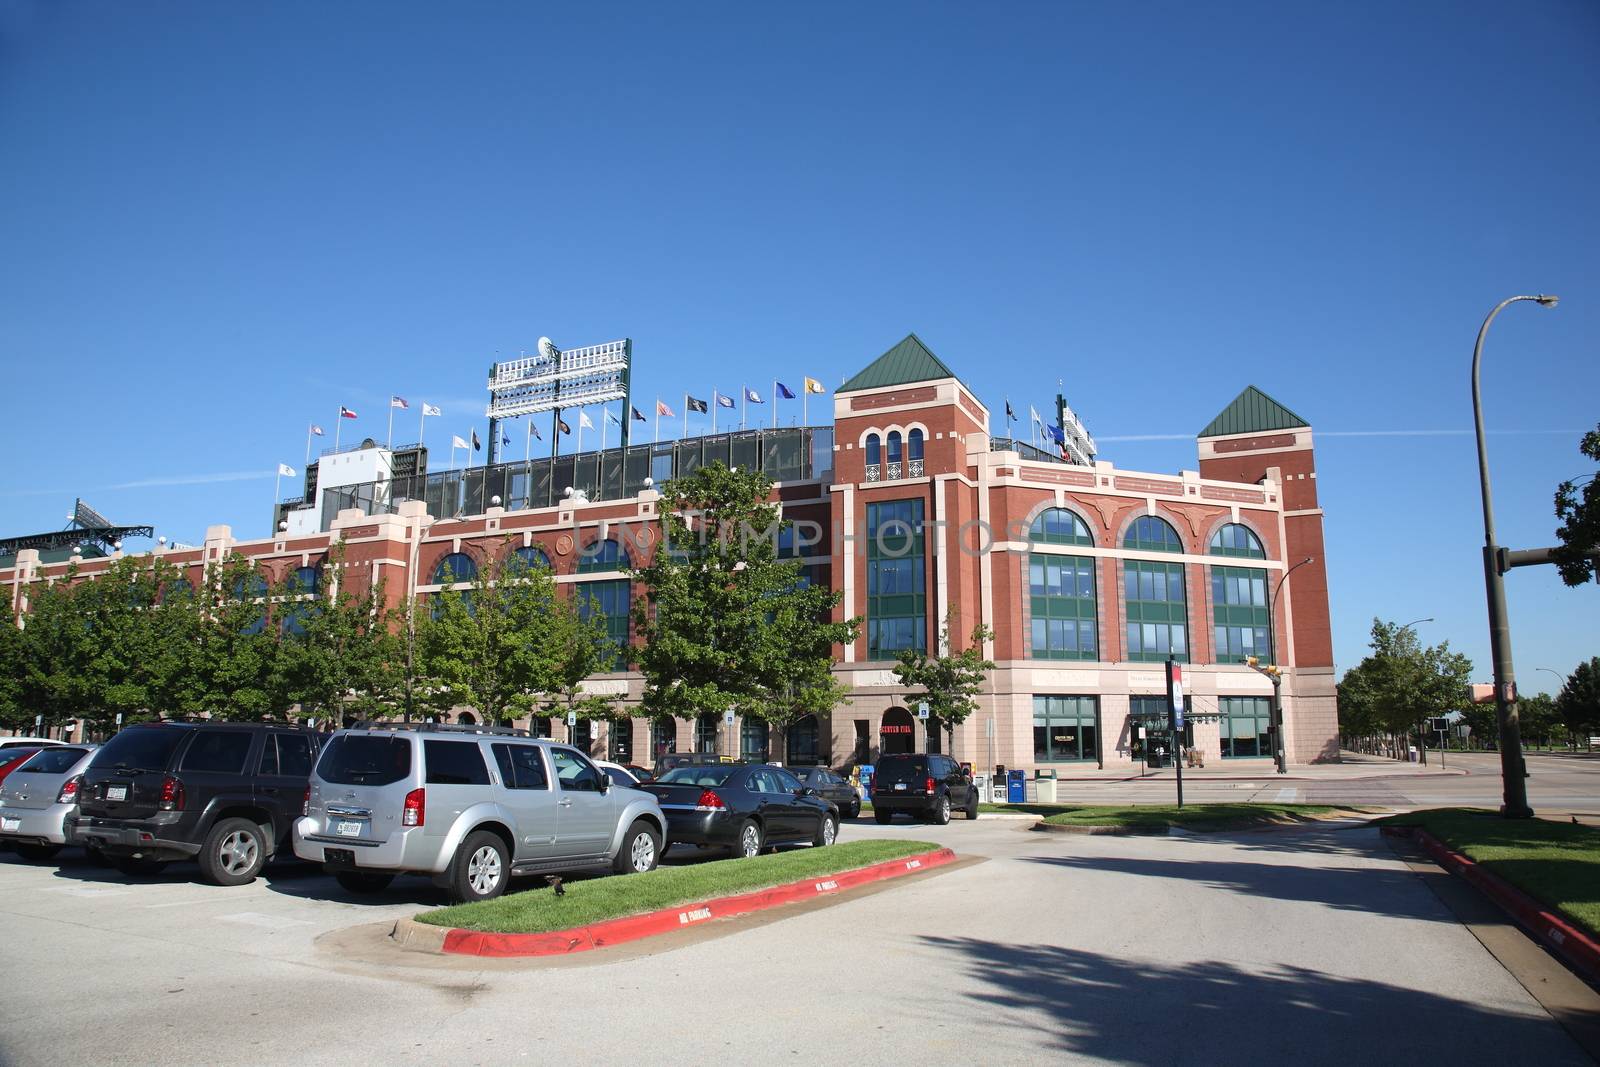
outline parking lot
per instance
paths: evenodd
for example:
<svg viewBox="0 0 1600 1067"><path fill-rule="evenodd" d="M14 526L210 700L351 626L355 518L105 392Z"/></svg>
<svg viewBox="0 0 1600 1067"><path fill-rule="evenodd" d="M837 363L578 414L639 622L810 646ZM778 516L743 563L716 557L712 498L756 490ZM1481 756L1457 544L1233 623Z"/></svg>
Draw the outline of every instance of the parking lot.
<svg viewBox="0 0 1600 1067"><path fill-rule="evenodd" d="M1371 829L1349 828L1197 838L1119 838L1031 833L1014 821L957 819L948 826L847 824L840 838L888 835L940 841L979 861L822 907L712 925L666 941L548 963L437 958L395 951L381 936L381 924L443 901L427 880L404 878L376 898L350 898L312 867L285 863L249 887L221 888L192 883L192 864L139 883L71 857L62 868L0 859L0 888L9 988L0 1001L5 1062L19 1063L397 1062L503 1063L509 1060L716 1062L918 1054L1127 1062L1345 1062L1353 1035L1370 1035L1378 1060L1588 1062L1583 1053Z"/></svg>

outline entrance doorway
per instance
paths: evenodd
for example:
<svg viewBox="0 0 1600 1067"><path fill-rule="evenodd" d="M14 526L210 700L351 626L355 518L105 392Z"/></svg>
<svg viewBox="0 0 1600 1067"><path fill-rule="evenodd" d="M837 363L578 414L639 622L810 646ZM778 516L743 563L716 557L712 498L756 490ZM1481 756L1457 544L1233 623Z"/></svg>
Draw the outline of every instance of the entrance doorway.
<svg viewBox="0 0 1600 1067"><path fill-rule="evenodd" d="M915 743L915 730L914 721L909 711L902 708L891 708L885 712L880 728L880 750L883 755L914 753Z"/></svg>

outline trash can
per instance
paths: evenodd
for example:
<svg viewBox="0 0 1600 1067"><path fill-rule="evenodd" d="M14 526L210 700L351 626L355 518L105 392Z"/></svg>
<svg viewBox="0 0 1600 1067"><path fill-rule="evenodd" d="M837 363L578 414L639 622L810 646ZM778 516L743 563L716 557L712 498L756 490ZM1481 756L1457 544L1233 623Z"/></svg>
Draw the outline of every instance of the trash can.
<svg viewBox="0 0 1600 1067"><path fill-rule="evenodd" d="M1057 772L1052 768L1036 769L1035 780L1035 786L1036 798L1039 803L1054 804L1057 800Z"/></svg>
<svg viewBox="0 0 1600 1067"><path fill-rule="evenodd" d="M1007 772L1007 803L1026 803L1026 783L1025 772L1020 769L1012 769Z"/></svg>

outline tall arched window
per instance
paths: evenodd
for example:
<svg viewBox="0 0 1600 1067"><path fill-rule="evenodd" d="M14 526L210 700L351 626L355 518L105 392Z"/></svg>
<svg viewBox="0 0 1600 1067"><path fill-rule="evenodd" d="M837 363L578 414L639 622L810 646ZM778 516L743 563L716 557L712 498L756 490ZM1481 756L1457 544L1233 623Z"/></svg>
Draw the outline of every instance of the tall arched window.
<svg viewBox="0 0 1600 1067"><path fill-rule="evenodd" d="M887 462L891 464L900 463L902 459L902 434L896 430L888 432L887 439Z"/></svg>
<svg viewBox="0 0 1600 1067"><path fill-rule="evenodd" d="M249 615L249 619L241 628L240 632L246 635L254 635L264 632L266 625L267 607L264 601L269 591L269 584L267 578L258 572L254 572L237 580L234 587L234 598L238 601L256 604L256 610Z"/></svg>
<svg viewBox="0 0 1600 1067"><path fill-rule="evenodd" d="M631 605L631 583L627 577L606 581L586 581L577 587L580 616L586 619L597 612L604 617L609 641L617 653L611 669L626 670L629 639L629 616ZM591 544L581 553L577 567L578 574L614 573L631 566L626 549L614 538Z"/></svg>
<svg viewBox="0 0 1600 1067"><path fill-rule="evenodd" d="M1163 661L1170 655L1182 662L1188 662L1186 585L1183 564L1151 560L1127 560L1124 564L1124 594L1126 619L1127 657L1130 661ZM1147 552L1182 552L1182 544L1172 526L1157 516L1141 516L1131 525L1124 539L1124 548Z"/></svg>
<svg viewBox="0 0 1600 1067"><path fill-rule="evenodd" d="M924 459L924 432L918 428L913 428L908 435L908 460L917 461Z"/></svg>
<svg viewBox="0 0 1600 1067"><path fill-rule="evenodd" d="M881 461L881 442L880 435L876 432L868 434L865 442L866 464L871 465L878 465Z"/></svg>
<svg viewBox="0 0 1600 1067"><path fill-rule="evenodd" d="M320 568L308 566L298 568L291 577L289 584L291 594L316 596L321 590L320 580L321 576Z"/></svg>
<svg viewBox="0 0 1600 1067"><path fill-rule="evenodd" d="M286 636L299 637L305 634L307 620L316 609L315 599L320 595L320 568L307 566L299 568L290 576L286 586L292 599L279 606L280 629Z"/></svg>
<svg viewBox="0 0 1600 1067"><path fill-rule="evenodd" d="M1212 565L1211 570L1215 655L1216 662L1237 663L1250 656L1272 660L1267 570L1258 568ZM1251 530L1240 524L1230 523L1219 528L1210 541L1208 551L1210 555L1264 560L1265 554L1260 541Z"/></svg>
<svg viewBox="0 0 1600 1067"><path fill-rule="evenodd" d="M616 539L608 539L591 544L582 551L576 569L579 574L624 570L631 565L627 552Z"/></svg>
<svg viewBox="0 0 1600 1067"><path fill-rule="evenodd" d="M433 583L462 585L474 581L477 575L477 564L467 553L450 553L441 560L433 572Z"/></svg>
<svg viewBox="0 0 1600 1067"><path fill-rule="evenodd" d="M1035 551L1029 558L1031 625L1031 652L1032 658L1092 660L1098 659L1095 561L1090 557ZM1093 544L1086 524L1070 510L1054 508L1037 515L1030 529L1031 540L1040 544Z"/></svg>
<svg viewBox="0 0 1600 1067"><path fill-rule="evenodd" d="M536 546L517 548L513 553L511 558L516 567L532 569L537 568L551 570L551 563L546 553L540 548Z"/></svg>
<svg viewBox="0 0 1600 1067"><path fill-rule="evenodd" d="M677 721L670 715L663 715L650 722L651 757L656 760L663 755L676 752Z"/></svg>
<svg viewBox="0 0 1600 1067"><path fill-rule="evenodd" d="M820 737L820 728L816 715L809 715L794 723L788 730L787 747L787 763L792 766L814 766L821 764Z"/></svg>

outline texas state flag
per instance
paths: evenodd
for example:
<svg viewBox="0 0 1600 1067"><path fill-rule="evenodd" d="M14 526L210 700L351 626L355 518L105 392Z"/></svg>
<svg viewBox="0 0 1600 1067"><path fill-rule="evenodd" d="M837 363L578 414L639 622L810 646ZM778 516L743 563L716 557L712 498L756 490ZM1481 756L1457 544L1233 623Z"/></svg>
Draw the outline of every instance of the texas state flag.
<svg viewBox="0 0 1600 1067"><path fill-rule="evenodd" d="M358 417L356 412L346 407L340 406L340 418L357 419Z"/></svg>

